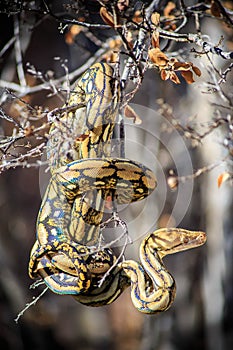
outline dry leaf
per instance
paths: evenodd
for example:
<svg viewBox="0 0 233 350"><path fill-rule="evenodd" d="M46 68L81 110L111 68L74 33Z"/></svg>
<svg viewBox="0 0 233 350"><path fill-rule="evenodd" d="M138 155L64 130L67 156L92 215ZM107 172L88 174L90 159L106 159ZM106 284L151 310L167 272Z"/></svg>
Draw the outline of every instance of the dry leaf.
<svg viewBox="0 0 233 350"><path fill-rule="evenodd" d="M177 71L181 71L181 74L182 76L188 84L190 84L194 82L193 74L191 70L195 71L194 72L197 76L201 76L201 72L199 68L195 66L194 66L192 62L175 62L174 65L174 70Z"/></svg>
<svg viewBox="0 0 233 350"><path fill-rule="evenodd" d="M218 184L218 188L220 188L222 184L223 183L230 178L230 174L227 172L223 172L225 173L221 173L218 177L218 181L217 179Z"/></svg>
<svg viewBox="0 0 233 350"><path fill-rule="evenodd" d="M113 51L110 51L106 53L107 54L102 55L102 59L109 63L115 63L117 62L119 57L118 53Z"/></svg>
<svg viewBox="0 0 233 350"><path fill-rule="evenodd" d="M197 76L201 76L201 72L199 68L193 65L192 64L192 69Z"/></svg>
<svg viewBox="0 0 233 350"><path fill-rule="evenodd" d="M174 31L176 28L176 24L172 22L175 18L175 16L170 13L176 8L176 6L173 2L169 1L164 10L164 17L168 19L165 23L166 27L168 27L172 30Z"/></svg>
<svg viewBox="0 0 233 350"><path fill-rule="evenodd" d="M168 57L158 48L153 48L148 51L149 57L151 61L160 67L162 66L166 66L169 61Z"/></svg>
<svg viewBox="0 0 233 350"><path fill-rule="evenodd" d="M152 34L152 37L151 42L153 47L155 48L159 48L159 33L158 31L154 31Z"/></svg>
<svg viewBox="0 0 233 350"><path fill-rule="evenodd" d="M159 75L161 75L161 79L164 80L164 81L169 79L169 75L167 71L165 70L161 70L161 74Z"/></svg>
<svg viewBox="0 0 233 350"><path fill-rule="evenodd" d="M24 135L27 137L32 136L34 133L35 126L32 125L27 127L24 129Z"/></svg>
<svg viewBox="0 0 233 350"><path fill-rule="evenodd" d="M192 84L195 81L193 77L193 71L197 76L201 76L201 72L199 68L195 66L192 62L180 62L175 58L169 58L159 49L158 33L156 37L156 32L154 32L152 36L152 43L155 47L149 50L148 53L150 60L159 68L162 81L163 80L167 80L169 79L176 84L180 84L179 78L175 72L180 71L181 75L185 80L188 84Z"/></svg>
<svg viewBox="0 0 233 350"><path fill-rule="evenodd" d="M176 6L173 2L169 1L165 8L164 9L164 16L166 17L170 17L171 15L169 14L173 11L171 10L174 10Z"/></svg>
<svg viewBox="0 0 233 350"><path fill-rule="evenodd" d="M210 11L212 15L219 18L220 16L221 18L221 9L218 4L214 1L211 1L211 4Z"/></svg>
<svg viewBox="0 0 233 350"><path fill-rule="evenodd" d="M120 48L120 47L122 44L122 40L118 38L114 39L111 39L108 43L110 49L113 49Z"/></svg>
<svg viewBox="0 0 233 350"><path fill-rule="evenodd" d="M122 43L121 39L117 38L118 39L111 39L108 43L110 50L103 55L102 56L103 60L107 61L105 62L113 63L117 62L118 58L118 53L120 48L122 44Z"/></svg>
<svg viewBox="0 0 233 350"><path fill-rule="evenodd" d="M156 12L152 14L151 17L151 22L157 27L159 25L160 21L160 14L157 12Z"/></svg>
<svg viewBox="0 0 233 350"><path fill-rule="evenodd" d="M100 14L105 23L112 27L115 27L114 19L112 15L112 14L109 13L105 7L101 7L100 10Z"/></svg>
<svg viewBox="0 0 233 350"><path fill-rule="evenodd" d="M127 104L124 110L124 116L127 118L132 118L134 123L138 125L142 123L142 121L140 117L138 115L133 109L133 108L128 105Z"/></svg>
<svg viewBox="0 0 233 350"><path fill-rule="evenodd" d="M175 72L170 72L170 80L176 84L180 84L180 81L178 77Z"/></svg>
<svg viewBox="0 0 233 350"><path fill-rule="evenodd" d="M74 41L75 37L84 29L79 25L72 25L69 29L67 33L65 35L65 39L66 43L70 45L74 43Z"/></svg>
<svg viewBox="0 0 233 350"><path fill-rule="evenodd" d="M188 62L180 62L176 60L172 61L174 62L173 67L174 65L174 70L179 71L186 71L190 70L191 66L192 65Z"/></svg>
<svg viewBox="0 0 233 350"><path fill-rule="evenodd" d="M135 11L135 12L133 16L133 21L137 23L141 23L143 21L142 12L139 10Z"/></svg>
<svg viewBox="0 0 233 350"><path fill-rule="evenodd" d="M188 84L191 84L195 81L193 77L193 73L189 70L187 71L181 71L181 74L182 76Z"/></svg>
<svg viewBox="0 0 233 350"><path fill-rule="evenodd" d="M129 4L129 0L118 0L117 3L117 7L120 12L124 11L128 8Z"/></svg>

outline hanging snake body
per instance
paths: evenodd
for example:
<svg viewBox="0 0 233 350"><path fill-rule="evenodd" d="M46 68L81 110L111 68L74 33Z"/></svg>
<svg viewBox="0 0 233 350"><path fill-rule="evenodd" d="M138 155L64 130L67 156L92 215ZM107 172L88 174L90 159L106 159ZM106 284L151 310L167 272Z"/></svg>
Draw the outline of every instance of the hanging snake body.
<svg viewBox="0 0 233 350"><path fill-rule="evenodd" d="M97 63L88 69L80 79L71 94L66 110L63 115L53 122L50 131L50 140L48 146L48 155L52 175L42 202L37 221L37 238L31 253L29 265L29 274L32 278L41 277L50 289L55 293L73 295L78 302L91 306L99 306L111 303L130 285L132 301L137 309L146 313L153 313L166 310L172 303L175 295L175 282L163 264L162 259L165 255L199 246L205 242L205 234L201 232L194 232L181 229L166 229L158 230L148 235L141 244L140 253L141 264L131 260L119 261L113 250L101 244L100 226L103 222L104 207L107 201L112 209L119 204L131 203L145 198L156 188L156 180L152 171L140 163L130 160L111 156L113 131L120 102L120 91L118 81L114 77L114 69L105 63Z"/></svg>

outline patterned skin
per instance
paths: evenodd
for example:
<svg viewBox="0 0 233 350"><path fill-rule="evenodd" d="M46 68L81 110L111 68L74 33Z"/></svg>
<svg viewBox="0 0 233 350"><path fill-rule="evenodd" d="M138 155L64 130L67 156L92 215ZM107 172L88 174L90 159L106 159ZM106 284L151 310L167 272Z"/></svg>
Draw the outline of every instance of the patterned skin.
<svg viewBox="0 0 233 350"><path fill-rule="evenodd" d="M97 63L88 69L79 80L71 94L66 111L59 119L54 121L50 130L50 139L48 145L48 156L52 175L39 212L37 222L37 239L32 249L29 265L29 274L32 278L41 277L49 288L55 293L73 295L78 302L91 306L101 306L112 302L131 284L131 295L133 303L138 310L145 313L154 313L166 310L173 303L175 292L175 284L173 278L163 265L162 259L165 255L199 246L205 242L205 234L201 232L193 232L181 229L168 229L158 230L148 235L141 244L140 253L141 264L131 260L119 262L112 249L101 247L100 225L103 221L104 208L106 201L111 204L113 210L117 204L131 203L146 198L156 188L156 180L152 171L143 165L131 160L111 157L113 131L120 102L120 91L118 82L114 77L114 69L105 63Z"/></svg>

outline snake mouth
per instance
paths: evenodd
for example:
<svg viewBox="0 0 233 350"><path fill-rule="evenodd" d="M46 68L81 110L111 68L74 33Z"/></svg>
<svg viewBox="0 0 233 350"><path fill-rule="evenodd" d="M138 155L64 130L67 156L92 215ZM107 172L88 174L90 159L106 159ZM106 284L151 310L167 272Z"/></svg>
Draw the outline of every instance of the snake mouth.
<svg viewBox="0 0 233 350"><path fill-rule="evenodd" d="M166 256L164 255L172 254L190 249L195 248L202 245L206 242L206 233L201 231L191 231L180 228L164 228L155 231L150 238L151 244L152 249L157 251L161 257Z"/></svg>
<svg viewBox="0 0 233 350"><path fill-rule="evenodd" d="M206 241L207 240L206 233L201 231L191 231L181 230L184 232L181 232L181 239L180 243L168 252L166 253L169 254L179 252L190 249L195 248L204 244Z"/></svg>
<svg viewBox="0 0 233 350"><path fill-rule="evenodd" d="M183 243L190 245L194 244L195 246L204 244L206 241L206 233L201 231L193 231L195 232L190 231L190 235L185 235L184 240L183 238Z"/></svg>

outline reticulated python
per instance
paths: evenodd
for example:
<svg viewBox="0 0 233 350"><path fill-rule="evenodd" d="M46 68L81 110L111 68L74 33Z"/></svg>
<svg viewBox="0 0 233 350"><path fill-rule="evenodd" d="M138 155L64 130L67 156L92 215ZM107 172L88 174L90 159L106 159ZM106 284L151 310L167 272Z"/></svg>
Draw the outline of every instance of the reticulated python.
<svg viewBox="0 0 233 350"><path fill-rule="evenodd" d="M173 301L175 293L175 281L163 265L162 258L166 255L202 245L205 241L205 234L201 232L193 232L181 229L161 229L150 234L141 242L140 255L141 264L131 260L118 262L113 250L101 245L100 226L103 221L104 204L109 201L114 209L116 205L142 200L152 192L156 186L156 180L152 171L140 163L130 160L111 157L112 137L120 100L120 91L118 82L114 77L114 69L105 63L98 63L89 68L82 76L71 94L66 111L59 119L54 122L50 130L50 140L48 146L48 156L52 175L39 212L37 222L37 239L32 249L29 265L29 275L33 278L41 276L49 288L56 293L72 295L81 303L92 306L99 306L111 303L130 285L132 301L137 309L146 313L153 313L166 310Z"/></svg>

